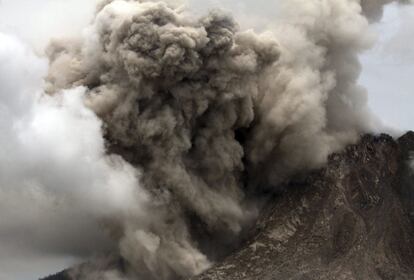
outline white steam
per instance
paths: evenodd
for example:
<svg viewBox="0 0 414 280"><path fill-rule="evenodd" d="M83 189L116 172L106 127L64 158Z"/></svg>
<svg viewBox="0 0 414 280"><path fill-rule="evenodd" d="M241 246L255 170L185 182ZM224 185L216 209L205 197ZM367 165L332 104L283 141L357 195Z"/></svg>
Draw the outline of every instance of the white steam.
<svg viewBox="0 0 414 280"><path fill-rule="evenodd" d="M99 220L140 207L140 200L145 201L145 193L139 189L138 178L139 173L119 157L106 155L101 127L102 123L92 112L83 105L84 88L76 88L61 92L52 97L44 95L42 78L47 72L47 61L38 58L20 42L12 36L0 33L0 60L0 143L1 147L0 166L0 248L0 272L1 278L12 279L8 272L15 269L14 257L36 264L40 261L35 258L31 259L30 255L43 252L44 256L57 257L68 255L76 258L88 256L93 251L99 251L112 248L102 231Z"/></svg>

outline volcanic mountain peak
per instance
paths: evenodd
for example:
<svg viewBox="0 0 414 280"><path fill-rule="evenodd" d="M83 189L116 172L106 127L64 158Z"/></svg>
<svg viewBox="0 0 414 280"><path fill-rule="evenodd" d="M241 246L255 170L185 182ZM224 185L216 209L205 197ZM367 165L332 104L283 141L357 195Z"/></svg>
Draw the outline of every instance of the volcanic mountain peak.
<svg viewBox="0 0 414 280"><path fill-rule="evenodd" d="M275 199L262 215L257 224L258 231L256 235L246 246L206 273L193 279L199 280L274 279L414 279L414 243L412 211L412 204L407 203L407 198L413 197L413 177L407 177L407 153L414 150L414 133L409 132L396 142L388 135L373 136L365 135L358 144L349 146L341 153L330 156L328 165L323 169L307 177L305 182L291 184L289 190Z"/></svg>

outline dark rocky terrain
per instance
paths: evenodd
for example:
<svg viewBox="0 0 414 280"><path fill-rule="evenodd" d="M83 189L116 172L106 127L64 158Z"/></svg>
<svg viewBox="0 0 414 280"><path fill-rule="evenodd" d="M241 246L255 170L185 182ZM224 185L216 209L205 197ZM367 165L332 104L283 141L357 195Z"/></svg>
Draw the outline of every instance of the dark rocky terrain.
<svg viewBox="0 0 414 280"><path fill-rule="evenodd" d="M357 145L351 145L342 153L331 155L326 167L310 174L304 179L292 181L283 193L276 195L268 202L245 244L202 275L196 276L191 280L261 280L280 279L284 280L339 279L355 280L360 279L385 280L414 279L414 175L407 165L411 152L414 152L414 133L410 132L396 141L387 135L375 136L364 136ZM68 271L44 279L46 280L73 279ZM73 276L78 280L82 277Z"/></svg>

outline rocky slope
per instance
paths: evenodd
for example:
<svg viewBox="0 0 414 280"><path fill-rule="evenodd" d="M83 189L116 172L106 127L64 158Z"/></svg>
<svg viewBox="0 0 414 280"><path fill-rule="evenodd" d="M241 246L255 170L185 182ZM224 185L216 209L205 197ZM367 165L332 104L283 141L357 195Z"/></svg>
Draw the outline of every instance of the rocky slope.
<svg viewBox="0 0 414 280"><path fill-rule="evenodd" d="M320 279L383 279L414 279L414 176L407 163L411 153L414 149L414 132L409 132L397 141L386 135L363 137L359 144L350 146L342 153L332 155L326 167L309 175L304 179L289 183L285 192L279 194L269 201L248 240L243 246L208 271L192 280L242 280L293 279L301 280ZM69 271L45 279L50 280L71 279Z"/></svg>
<svg viewBox="0 0 414 280"><path fill-rule="evenodd" d="M299 279L414 279L414 225L410 219L410 205L407 198L412 197L412 193L406 162L409 150L414 150L414 134L410 133L401 138L398 143L388 136L384 135L377 137L365 136L358 145L349 146L343 153L332 155L326 168L309 176L304 183L291 183L290 190L276 199L258 222L256 236L243 248L209 271L200 276L193 278L198 280L217 279L235 280L240 279Z"/></svg>

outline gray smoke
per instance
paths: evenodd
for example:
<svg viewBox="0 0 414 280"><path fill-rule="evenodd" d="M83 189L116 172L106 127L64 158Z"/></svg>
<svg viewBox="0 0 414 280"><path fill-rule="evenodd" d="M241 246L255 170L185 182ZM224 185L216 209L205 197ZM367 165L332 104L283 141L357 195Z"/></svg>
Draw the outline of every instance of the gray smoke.
<svg viewBox="0 0 414 280"><path fill-rule="evenodd" d="M369 20L374 21L379 21L381 18L383 14L383 10L385 5L393 2L397 2L401 4L409 4L414 2L411 0L360 0L361 2L361 6L365 15L367 16Z"/></svg>
<svg viewBox="0 0 414 280"><path fill-rule="evenodd" d="M82 158L78 169L67 171L72 164L61 166L61 150L51 154L56 163L51 170L58 175L52 176L31 166L26 168L37 175L30 179L54 194L51 204L63 195L66 200L64 220L72 215L71 205L101 226L111 240L107 250L111 251L109 259L97 260L72 272L79 279L108 279L125 277L111 267L114 260L122 258L126 277L137 279L178 279L201 273L242 235L243 231L256 217L258 210L250 205L254 198L245 195L269 188L275 190L293 175L323 166L330 154L357 140L361 133L377 131L382 125L367 109L367 93L357 82L361 68L357 55L372 46L374 39L368 28L370 21L378 20L387 1L327 0L281 0L279 14L272 30L258 35L251 30L241 31L230 15L215 10L197 20L172 5L163 2L115 0L100 3L93 21L77 39L55 39L46 50L50 61L44 96L48 102L31 101L35 115L59 120L51 127L60 132L58 123L70 123L58 137L40 138L39 143L46 146L51 143L77 143L69 162ZM28 121L22 128L29 139L35 131ZM67 183L56 195L54 187L62 181ZM80 140L73 136L74 131L82 134ZM21 143L14 150L23 150ZM43 154L35 159L44 160Z"/></svg>
<svg viewBox="0 0 414 280"><path fill-rule="evenodd" d="M368 29L368 22L361 12L361 7L357 1L294 1L281 1L279 21L275 31L281 47L281 57L268 74L262 100L257 105L260 114L248 147L249 158L253 167L255 178L261 178L259 184L270 183L276 185L293 173L310 168L320 167L330 153L337 151L347 144L356 140L362 132L372 131L379 127L379 123L372 115L367 107L367 92L356 83L361 69L357 54L371 46L373 39Z"/></svg>
<svg viewBox="0 0 414 280"><path fill-rule="evenodd" d="M253 216L248 209L243 207L242 177L244 148L235 138L236 131L250 126L255 117L254 106L259 95L261 74L266 71L279 56L278 44L268 35L257 35L250 31L239 32L237 26L230 17L219 12L214 12L194 23L163 3L146 3L114 1L101 8L83 41L78 43L56 42L50 46L48 52L51 62L49 79L51 91L82 85L88 87L87 103L105 122L109 151L120 154L142 171L142 182L153 197L151 213L153 221L146 225L134 220L121 224L120 253L139 273L146 269L158 279L170 279L176 275L187 276L199 273L209 267L210 263L192 241L186 220L197 220L208 234L238 235L243 225Z"/></svg>
<svg viewBox="0 0 414 280"><path fill-rule="evenodd" d="M370 20L379 20L382 15L383 6L391 1L314 1L288 0L280 1L279 21L273 30L280 45L281 53L280 59L273 67L273 71L268 72L261 101L256 104L258 115L247 149L253 180L255 186L267 184L275 186L291 175L312 168L317 168L324 164L328 155L341 149L346 145L357 140L363 132L377 132L382 128L382 124L371 112L367 105L367 91L358 84L361 67L358 55L372 46L375 38L368 28Z"/></svg>

